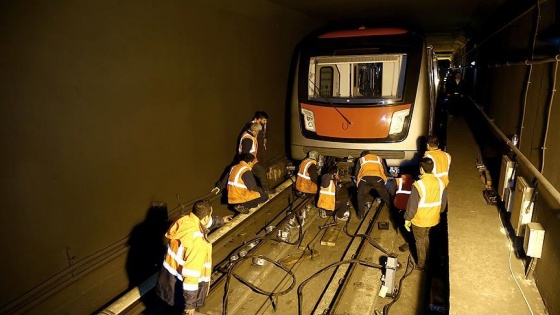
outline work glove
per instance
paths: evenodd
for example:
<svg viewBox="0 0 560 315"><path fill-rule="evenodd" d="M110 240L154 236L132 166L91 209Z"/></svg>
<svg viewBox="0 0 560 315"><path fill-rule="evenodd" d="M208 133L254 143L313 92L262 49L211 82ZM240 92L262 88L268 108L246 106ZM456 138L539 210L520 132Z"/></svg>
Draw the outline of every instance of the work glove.
<svg viewBox="0 0 560 315"><path fill-rule="evenodd" d="M411 221L407 220L405 220L405 224L404 225L405 229L409 232L411 231L411 223L412 225Z"/></svg>
<svg viewBox="0 0 560 315"><path fill-rule="evenodd" d="M220 192L220 188L216 187L215 187L211 190L211 194L212 193L216 195L218 195Z"/></svg>

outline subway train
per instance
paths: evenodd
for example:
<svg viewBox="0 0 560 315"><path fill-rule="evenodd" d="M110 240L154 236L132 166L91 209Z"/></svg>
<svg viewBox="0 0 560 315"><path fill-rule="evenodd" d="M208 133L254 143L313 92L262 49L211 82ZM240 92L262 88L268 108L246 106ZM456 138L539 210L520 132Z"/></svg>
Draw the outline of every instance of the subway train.
<svg viewBox="0 0 560 315"><path fill-rule="evenodd" d="M314 150L327 159L340 161L358 157L363 150L368 150L384 159L390 169L416 165L425 147L425 137L433 131L437 78L437 63L432 48L426 45L424 38L410 31L399 28L361 28L334 30L310 35L299 44L294 54L293 84L289 101L290 154L294 160L303 160L309 151Z"/></svg>

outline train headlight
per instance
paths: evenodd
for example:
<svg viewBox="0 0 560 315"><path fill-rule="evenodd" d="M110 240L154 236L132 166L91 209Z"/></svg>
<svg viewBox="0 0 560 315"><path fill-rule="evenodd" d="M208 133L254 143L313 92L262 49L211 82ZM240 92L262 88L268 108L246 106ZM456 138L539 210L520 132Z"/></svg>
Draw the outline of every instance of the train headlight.
<svg viewBox="0 0 560 315"><path fill-rule="evenodd" d="M405 124L405 120L408 115L409 115L410 111L410 109L404 109L406 110L402 110L394 112L391 120L389 132L390 135L401 133Z"/></svg>
<svg viewBox="0 0 560 315"><path fill-rule="evenodd" d="M306 130L314 132L316 131L315 123L314 114L312 111L305 109L301 109L301 111L304 117L304 126Z"/></svg>

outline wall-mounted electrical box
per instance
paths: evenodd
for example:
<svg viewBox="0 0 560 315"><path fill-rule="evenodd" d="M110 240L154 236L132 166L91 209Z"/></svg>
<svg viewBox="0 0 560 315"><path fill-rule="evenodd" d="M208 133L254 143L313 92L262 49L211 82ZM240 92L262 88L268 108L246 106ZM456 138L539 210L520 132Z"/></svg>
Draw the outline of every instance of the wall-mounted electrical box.
<svg viewBox="0 0 560 315"><path fill-rule="evenodd" d="M526 255L532 257L537 258L541 258L542 249L544 241L544 236L545 232L543 228L539 223L535 222L531 222L527 224L525 231L524 248Z"/></svg>
<svg viewBox="0 0 560 315"><path fill-rule="evenodd" d="M514 166L514 161L510 159L507 155L502 156L500 175L498 183L498 193L502 201L505 202L506 200L506 192L510 187L510 183L513 178Z"/></svg>
<svg viewBox="0 0 560 315"><path fill-rule="evenodd" d="M518 176L516 180L515 191L513 203L510 220L512 226L517 236L523 236L524 234L525 225L531 222L533 211L534 204L532 200L534 188L529 185L523 177Z"/></svg>

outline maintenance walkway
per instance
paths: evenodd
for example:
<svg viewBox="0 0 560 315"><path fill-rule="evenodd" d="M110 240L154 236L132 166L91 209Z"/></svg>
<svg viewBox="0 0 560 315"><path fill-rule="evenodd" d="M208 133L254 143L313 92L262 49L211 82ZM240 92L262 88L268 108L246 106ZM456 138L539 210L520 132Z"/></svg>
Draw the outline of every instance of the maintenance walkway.
<svg viewBox="0 0 560 315"><path fill-rule="evenodd" d="M488 205L483 196L484 184L481 179L476 164L480 154L467 124L461 117L450 117L447 126L447 151L453 157L450 172L450 183L448 187L449 203L447 216L448 226L449 276L449 314L548 314L534 281L525 277L524 259L519 258L511 239L516 237L509 234L507 226L506 214L496 206Z"/></svg>

